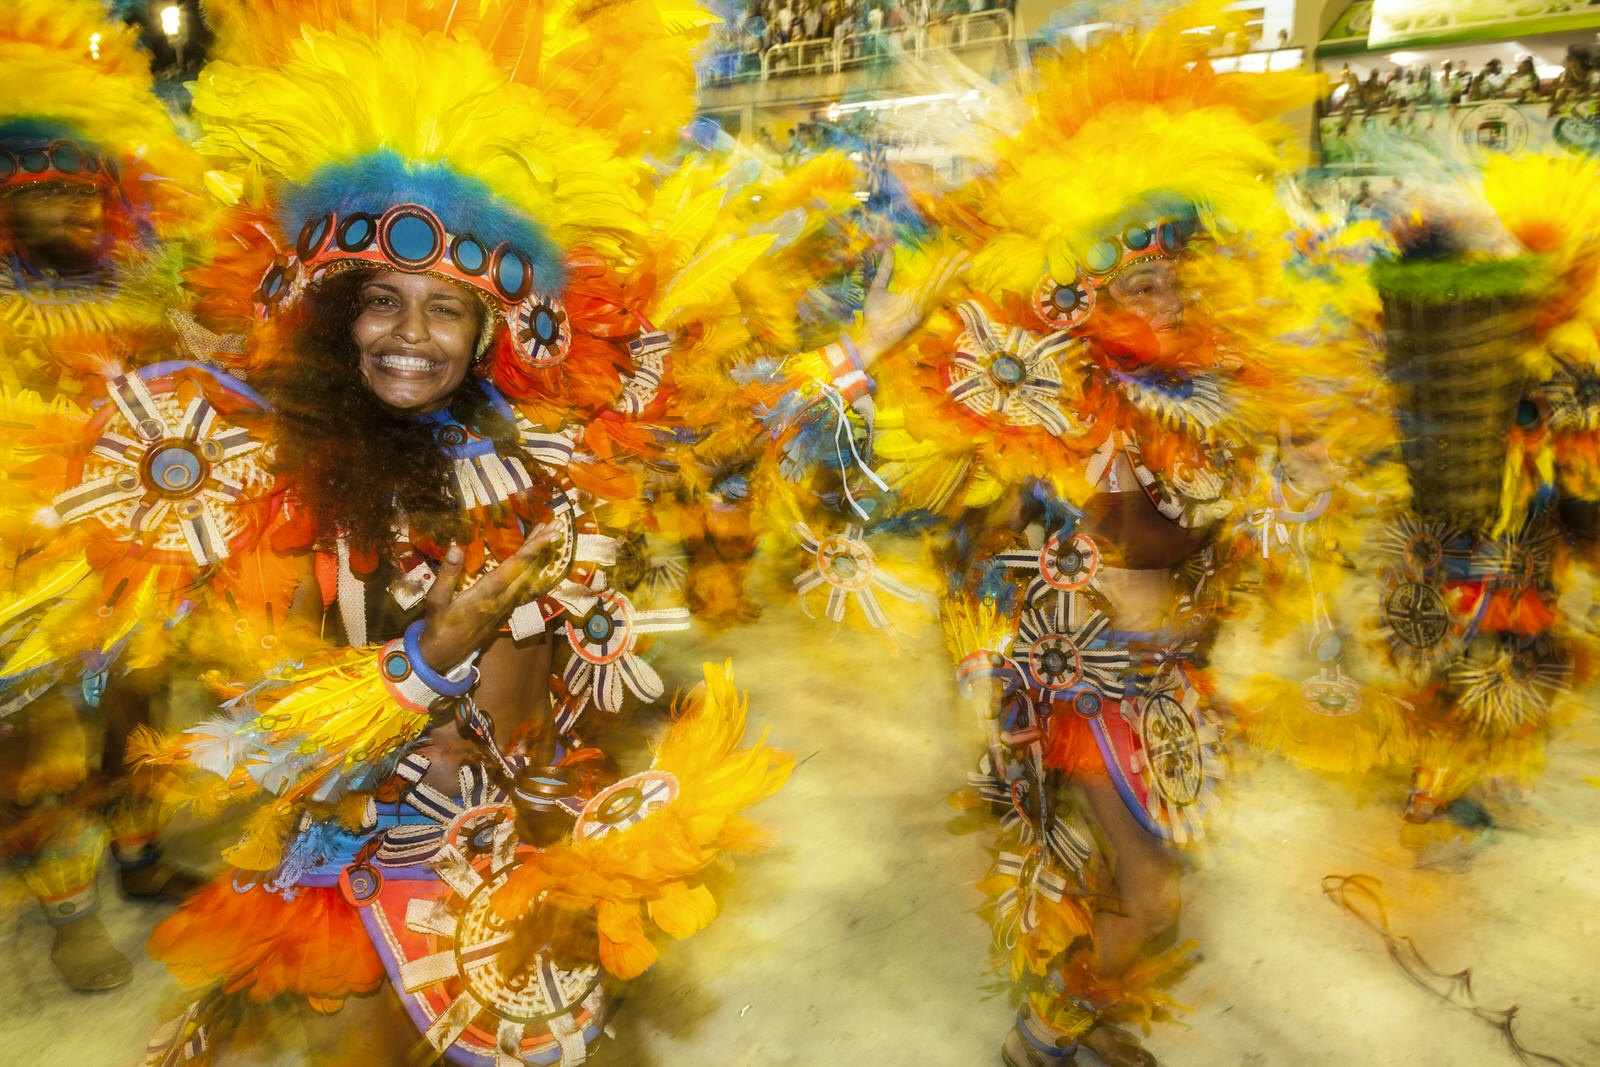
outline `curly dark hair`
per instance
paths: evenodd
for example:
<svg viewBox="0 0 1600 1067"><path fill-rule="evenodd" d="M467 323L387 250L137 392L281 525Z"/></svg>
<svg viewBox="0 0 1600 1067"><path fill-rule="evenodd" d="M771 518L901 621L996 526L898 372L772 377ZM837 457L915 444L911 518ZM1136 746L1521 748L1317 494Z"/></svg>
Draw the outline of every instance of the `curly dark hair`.
<svg viewBox="0 0 1600 1067"><path fill-rule="evenodd" d="M393 542L400 524L440 545L466 536L469 527L451 487L451 463L436 440L434 425L383 406L361 376L352 326L359 312L358 289L373 272L354 268L332 275L313 287L275 333L276 352L261 380L262 390L275 409L278 422L273 469L289 481L297 503L308 509L318 546L327 547L342 533L357 552L380 550ZM482 382L471 373L451 398L450 412L465 428L493 440L499 453L527 461L515 424L493 405Z"/></svg>

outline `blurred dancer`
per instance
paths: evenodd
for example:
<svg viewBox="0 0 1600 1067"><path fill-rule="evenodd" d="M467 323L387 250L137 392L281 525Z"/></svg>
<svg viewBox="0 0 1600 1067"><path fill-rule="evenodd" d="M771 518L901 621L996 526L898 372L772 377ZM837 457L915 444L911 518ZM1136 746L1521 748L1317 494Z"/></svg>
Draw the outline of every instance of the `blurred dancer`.
<svg viewBox="0 0 1600 1067"><path fill-rule="evenodd" d="M1203 815L1217 803L1221 737L1205 664L1213 621L1237 558L1257 549L1244 516L1275 507L1287 524L1324 486L1299 483L1278 464L1282 418L1312 436L1345 367L1311 367L1292 337L1305 318L1283 295L1282 218L1269 179L1281 166L1272 116L1316 94L1304 76L1215 76L1203 61L1221 13L1208 6L1179 12L1155 28L1043 66L1019 133L999 145L991 176L932 206L944 229L923 251L898 250L895 287L868 295L864 329L822 352L840 397L873 400L871 445L843 479L888 486L873 501L906 523L945 522L948 632L961 683L979 691L989 746L966 802L1001 814L998 862L989 877L996 945L1018 983L1021 1012L1001 1051L1012 1067L1070 1063L1080 1043L1116 1067L1156 1062L1119 1023L1147 1023L1171 1008L1159 985L1183 965L1188 946L1161 949L1179 917L1179 847L1203 835ZM872 552L835 537L818 556L818 580L850 596L877 573ZM972 251L963 292L904 345L966 248ZM1085 819L1104 847L1097 853L1076 820Z"/></svg>
<svg viewBox="0 0 1600 1067"><path fill-rule="evenodd" d="M0 17L0 43L7 57L0 88L0 310L0 369L11 419L23 419L84 401L106 365L177 344L165 317L178 302L173 248L195 221L189 188L198 173L153 94L148 60L129 29L107 20L100 5L87 2L9 3ZM128 733L147 719L154 677L128 677L91 658L77 669L31 655L38 627L17 624L28 613L13 603L5 608L8 687L0 711L10 737L0 743L0 790L6 809L5 849L55 929L50 957L67 984L82 990L108 989L130 980L129 962L113 947L97 915L97 876L109 836L123 894L135 899L176 900L194 887L191 878L162 860L156 838L167 813L126 776L123 760ZM7 542L7 593L27 588L35 572L17 540Z"/></svg>
<svg viewBox="0 0 1600 1067"><path fill-rule="evenodd" d="M1574 697L1593 674L1591 623L1564 612L1560 597L1575 584L1575 567L1592 556L1600 488L1596 448L1597 408L1593 238L1600 226L1592 164L1585 160L1497 156L1484 168L1483 201L1431 186L1391 222L1401 256L1377 269L1410 492L1409 506L1396 510L1382 530L1376 563L1381 599L1376 625L1395 693L1405 704L1406 754L1414 770L1404 838L1426 865L1466 858L1496 819L1519 817L1507 800L1540 770L1551 724L1582 706Z"/></svg>

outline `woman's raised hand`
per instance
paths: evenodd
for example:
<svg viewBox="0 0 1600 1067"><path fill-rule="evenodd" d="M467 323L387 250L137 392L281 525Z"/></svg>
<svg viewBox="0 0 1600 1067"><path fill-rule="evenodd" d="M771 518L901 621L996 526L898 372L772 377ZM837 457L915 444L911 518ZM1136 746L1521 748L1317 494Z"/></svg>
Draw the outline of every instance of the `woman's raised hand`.
<svg viewBox="0 0 1600 1067"><path fill-rule="evenodd" d="M963 253L948 256L936 262L922 285L908 292L891 292L888 287L893 272L894 252L891 247L880 259L862 309L863 327L855 342L864 364L870 367L876 359L902 342L930 316L957 275L967 264L969 257Z"/></svg>
<svg viewBox="0 0 1600 1067"><path fill-rule="evenodd" d="M452 545L424 602L425 627L417 644L427 665L438 673L446 673L478 649L499 629L506 618L531 592L541 552L556 540L558 527L547 522L534 527L516 552L458 597L454 595L463 571L464 553L459 545Z"/></svg>

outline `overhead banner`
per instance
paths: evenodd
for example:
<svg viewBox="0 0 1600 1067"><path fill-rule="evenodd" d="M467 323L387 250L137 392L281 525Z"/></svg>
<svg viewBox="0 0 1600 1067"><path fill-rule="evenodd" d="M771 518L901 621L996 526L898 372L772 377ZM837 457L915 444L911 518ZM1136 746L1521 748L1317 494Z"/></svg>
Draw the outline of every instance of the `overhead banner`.
<svg viewBox="0 0 1600 1067"><path fill-rule="evenodd" d="M1417 47L1477 40L1506 40L1521 36L1600 27L1600 10L1575 0L1373 0L1368 47L1371 51L1402 46Z"/></svg>
<svg viewBox="0 0 1600 1067"><path fill-rule="evenodd" d="M1367 52L1369 48L1368 40L1371 28L1373 0L1355 0L1336 20L1318 44L1315 54L1319 57Z"/></svg>

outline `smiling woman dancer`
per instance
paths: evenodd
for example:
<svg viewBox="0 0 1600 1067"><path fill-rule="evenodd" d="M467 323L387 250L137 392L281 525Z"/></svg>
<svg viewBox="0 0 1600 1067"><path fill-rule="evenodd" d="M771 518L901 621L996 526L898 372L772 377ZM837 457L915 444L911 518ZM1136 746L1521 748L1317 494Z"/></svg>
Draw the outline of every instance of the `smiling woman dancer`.
<svg viewBox="0 0 1600 1067"><path fill-rule="evenodd" d="M644 2L594 8L481 4L391 10L340 3L212 6L219 44L194 93L212 191L234 198L208 264L190 273L199 313L214 326L249 333L247 346L203 364L156 358L109 371L94 413L36 412L42 447L8 516L38 547L24 601L63 606L41 657L158 662L178 632L194 660L224 665L225 714L177 739L142 743L145 771L172 795L208 808L245 798L259 802L223 873L155 931L149 948L198 999L150 1046L152 1064L222 1059L262 1037L263 1006L305 1021L309 1054L338 1062L445 1058L463 1064L579 1063L606 1023L610 990L657 958L652 935L692 935L717 912L701 871L725 850L752 847L758 835L737 813L778 787L791 764L764 744L741 749L745 710L725 670L711 669L658 742L651 769L625 778L594 746L594 716L661 697L665 685L642 656L641 638L686 625L682 609L639 611L606 579L617 550L601 519L635 492L621 461L650 441L627 420L652 411L668 345L649 320L651 286L624 293L619 271L653 252L647 158L693 114L691 51L702 19ZM638 64L596 85L625 29Z"/></svg>

